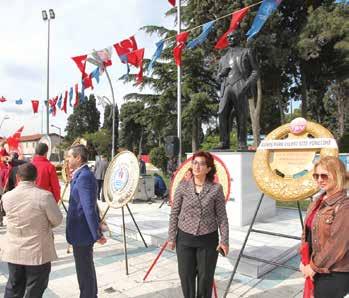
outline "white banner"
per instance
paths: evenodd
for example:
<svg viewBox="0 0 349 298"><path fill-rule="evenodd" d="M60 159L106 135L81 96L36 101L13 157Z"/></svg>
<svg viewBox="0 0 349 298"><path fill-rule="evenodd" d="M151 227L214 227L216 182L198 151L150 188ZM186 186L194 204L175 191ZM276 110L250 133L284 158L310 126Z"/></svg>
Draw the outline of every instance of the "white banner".
<svg viewBox="0 0 349 298"><path fill-rule="evenodd" d="M263 140L260 144L257 150L276 149L300 149L333 148L338 148L337 144L335 139L331 138L307 138L305 139L296 139L274 140Z"/></svg>

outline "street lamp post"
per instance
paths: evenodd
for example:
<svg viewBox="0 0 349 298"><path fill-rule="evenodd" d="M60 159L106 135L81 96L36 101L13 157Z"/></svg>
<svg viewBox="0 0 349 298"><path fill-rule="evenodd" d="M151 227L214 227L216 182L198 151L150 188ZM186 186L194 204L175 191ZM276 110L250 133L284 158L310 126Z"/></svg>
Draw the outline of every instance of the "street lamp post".
<svg viewBox="0 0 349 298"><path fill-rule="evenodd" d="M51 123L51 127L53 127L59 130L59 148L58 152L59 162L61 162L60 154L61 152L61 147L60 149L61 141L61 128L52 124Z"/></svg>
<svg viewBox="0 0 349 298"><path fill-rule="evenodd" d="M42 10L42 17L44 21L47 21L48 25L48 37L47 56L47 85L46 112L46 127L47 135L49 135L49 72L50 52L50 21L51 19L55 19L55 14L53 10L54 9L49 9L49 13L48 15L46 10Z"/></svg>
<svg viewBox="0 0 349 298"><path fill-rule="evenodd" d="M109 102L107 103L112 104L112 143L111 158L113 158L115 153L115 109L116 105L115 100L113 87L111 79L103 60L98 54L97 51L94 50L92 54L93 58L88 58L87 61L98 66L101 71L105 71L111 90L112 99L112 103L106 96L100 97L99 96L99 100L102 104L103 101ZM109 52L106 48L104 51L104 55L110 59L111 55L110 50Z"/></svg>
<svg viewBox="0 0 349 298"><path fill-rule="evenodd" d="M5 115L2 120L0 124L0 128L1 128L4 121L9 119L11 118L7 115Z"/></svg>
<svg viewBox="0 0 349 298"><path fill-rule="evenodd" d="M111 90L112 96L112 132L112 158L114 157L115 151L115 101L114 92L110 77L108 72L106 68L103 70L105 70L107 78L108 79Z"/></svg>

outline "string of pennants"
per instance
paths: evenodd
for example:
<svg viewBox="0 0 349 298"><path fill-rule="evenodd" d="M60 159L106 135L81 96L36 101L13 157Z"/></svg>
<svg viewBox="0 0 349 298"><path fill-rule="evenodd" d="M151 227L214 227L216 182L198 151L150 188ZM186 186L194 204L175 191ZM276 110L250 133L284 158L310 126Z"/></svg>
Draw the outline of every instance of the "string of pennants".
<svg viewBox="0 0 349 298"><path fill-rule="evenodd" d="M112 48L114 48L120 60L127 67L126 74L120 78L128 77L130 70L130 65L138 69L136 76L136 84L140 84L143 79L143 68L144 48L139 48L134 35L130 37L104 49L87 54L76 56L72 58L81 73L81 84L77 83L57 96L48 100L48 102L51 116L56 116L58 109L67 114L68 104L71 108L75 108L81 103L85 102L85 90L90 88L93 90L93 79L98 83L106 68L112 66ZM246 7L191 29L182 32L174 36L161 40L156 43L156 49L151 59L146 72L150 75L157 59L159 59L164 49L165 41L176 38L176 45L173 49L174 60L177 66L181 65L181 59L183 50L192 49L200 45L207 39L209 34L213 29L216 22L224 18L231 16L230 26L226 32L220 37L215 46L215 49L220 50L226 48L228 45L227 35L236 29L252 7L261 4L261 5L251 27L246 34L248 40L254 38L261 29L268 18L278 7L282 0L264 0ZM40 100L35 99L31 100L32 108L34 114L38 112ZM190 32L202 27L202 31L197 37L188 41ZM87 62L97 66L89 75L86 71ZM21 98L15 101L15 105L21 105L25 102ZM167 0L171 5L176 6L176 0ZM0 99L0 103L7 102L6 98L3 95ZM79 85L80 87L80 96L79 93Z"/></svg>

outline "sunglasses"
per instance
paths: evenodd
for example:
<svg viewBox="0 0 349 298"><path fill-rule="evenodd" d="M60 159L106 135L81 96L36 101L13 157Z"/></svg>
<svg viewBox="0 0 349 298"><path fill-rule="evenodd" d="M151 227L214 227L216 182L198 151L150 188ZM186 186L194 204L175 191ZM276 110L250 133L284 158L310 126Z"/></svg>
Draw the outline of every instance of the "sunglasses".
<svg viewBox="0 0 349 298"><path fill-rule="evenodd" d="M314 173L313 175L313 179L316 180L318 180L320 178L323 180L328 180L329 177L328 174L322 174Z"/></svg>

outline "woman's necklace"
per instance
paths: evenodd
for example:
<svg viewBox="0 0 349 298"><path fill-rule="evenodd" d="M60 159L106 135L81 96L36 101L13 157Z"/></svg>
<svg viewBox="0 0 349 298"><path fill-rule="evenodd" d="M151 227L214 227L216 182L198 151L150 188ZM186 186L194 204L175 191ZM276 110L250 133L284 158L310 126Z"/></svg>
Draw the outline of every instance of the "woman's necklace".
<svg viewBox="0 0 349 298"><path fill-rule="evenodd" d="M198 184L194 183L195 186L201 187L205 184Z"/></svg>

